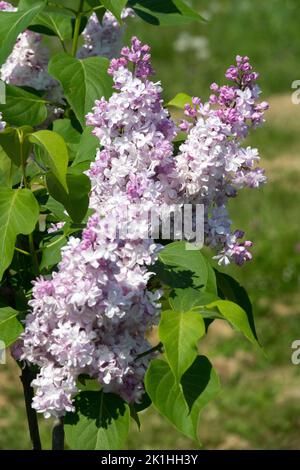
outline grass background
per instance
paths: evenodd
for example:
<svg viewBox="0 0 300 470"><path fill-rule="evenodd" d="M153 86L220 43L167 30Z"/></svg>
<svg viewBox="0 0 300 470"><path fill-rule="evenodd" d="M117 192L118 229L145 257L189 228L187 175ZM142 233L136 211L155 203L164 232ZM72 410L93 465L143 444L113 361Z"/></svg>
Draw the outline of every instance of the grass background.
<svg viewBox="0 0 300 470"><path fill-rule="evenodd" d="M215 322L200 347L201 351L209 356L221 377L222 391L218 398L204 410L200 424L200 434L204 449L285 449L300 448L300 368L291 364L291 342L300 338L299 316L300 312L300 212L300 107L291 103L291 83L300 77L299 63L300 51L299 25L300 17L298 0L195 0L191 2L208 21L202 24L192 24L181 27L158 28L133 20L127 29L127 39L134 34L152 45L154 66L158 77L163 83L167 100L182 91L205 98L209 95L209 82L222 83L224 71L233 61L236 54L247 55L261 75L260 82L263 92L263 99L268 99L271 105L266 124L249 139L249 144L258 147L269 179L268 184L261 190L245 190L231 204L231 213L235 226L245 229L248 237L255 242L253 261L242 268L231 267L226 271L235 276L247 289L253 302L257 330L268 358L261 356L235 332L221 322ZM0 367L0 449L24 449L30 446L27 431L18 372L10 359L8 365ZM151 408L141 415L142 429L140 433L134 424L126 448L137 449L193 449L194 444L180 434ZM41 419L42 436L45 446L49 446L49 423Z"/></svg>

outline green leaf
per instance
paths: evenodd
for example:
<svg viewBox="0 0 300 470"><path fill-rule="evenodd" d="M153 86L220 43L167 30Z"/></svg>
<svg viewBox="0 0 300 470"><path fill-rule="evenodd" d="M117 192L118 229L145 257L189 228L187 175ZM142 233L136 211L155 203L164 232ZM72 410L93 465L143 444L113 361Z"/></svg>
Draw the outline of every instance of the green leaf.
<svg viewBox="0 0 300 470"><path fill-rule="evenodd" d="M229 300L234 302L244 309L247 315L250 326L255 337L258 341L254 320L252 305L248 295L244 287L243 287L232 277L227 274L215 270L220 297L225 300Z"/></svg>
<svg viewBox="0 0 300 470"><path fill-rule="evenodd" d="M99 141L92 133L93 127L86 127L82 133L81 137L75 158L72 164L72 166L78 165L79 163L86 162L86 169L89 167L91 162L95 160L96 152L99 147Z"/></svg>
<svg viewBox="0 0 300 470"><path fill-rule="evenodd" d="M0 341L4 341L5 347L8 347L15 342L23 331L23 327L17 317L19 312L15 310L10 307L0 308Z"/></svg>
<svg viewBox="0 0 300 470"><path fill-rule="evenodd" d="M206 262L208 273L208 275L206 287L207 292L209 292L218 296L217 282L216 277L215 271L211 265L210 262L210 260L205 257L204 258L205 262Z"/></svg>
<svg viewBox="0 0 300 470"><path fill-rule="evenodd" d="M0 11L0 65L2 65L5 61L11 52L16 42L18 35L26 29L37 14L39 14L45 6L45 1L40 2L35 2L35 4L25 9L20 10L15 12L10 12Z"/></svg>
<svg viewBox="0 0 300 470"><path fill-rule="evenodd" d="M42 34L46 34L52 36L57 36L62 42L66 39L71 39L72 35L72 21L73 15L67 11L62 12L44 12L38 15L30 25L29 29Z"/></svg>
<svg viewBox="0 0 300 470"><path fill-rule="evenodd" d="M48 200L44 206L43 205L43 209L49 210L57 219L57 221L69 221L71 220L69 216L68 216L64 213L65 209L63 205L52 197L50 196Z"/></svg>
<svg viewBox="0 0 300 470"><path fill-rule="evenodd" d="M110 393L98 392L82 392L75 398L76 414L70 414L65 417L65 428L66 440L71 449L76 450L118 450L122 448L128 435L130 422L130 412L128 404L118 396Z"/></svg>
<svg viewBox="0 0 300 470"><path fill-rule="evenodd" d="M43 150L43 154L44 162L50 169L67 193L68 189L66 179L66 175L68 164L68 159L69 159L67 146L63 138L57 133L52 131L46 130L42 130L36 132L31 135L29 139L32 143L36 144Z"/></svg>
<svg viewBox="0 0 300 470"><path fill-rule="evenodd" d="M102 6L103 4L105 8L113 13L113 14L117 19L120 23L122 21L121 16L122 11L125 7L127 3L127 0L101 0Z"/></svg>
<svg viewBox="0 0 300 470"><path fill-rule="evenodd" d="M53 131L61 135L64 139L67 145L70 157L70 161L73 161L78 151L79 143L81 139L81 134L73 127L70 119L58 119L53 122Z"/></svg>
<svg viewBox="0 0 300 470"><path fill-rule="evenodd" d="M104 14L106 13L106 9L103 7L104 8L96 9L95 12L96 14L99 22L101 25L103 18ZM103 4L102 3L100 0L86 0L88 5L93 8L98 7Z"/></svg>
<svg viewBox="0 0 300 470"><path fill-rule="evenodd" d="M156 409L172 423L177 429L190 438L198 442L198 423L200 413L206 404L211 400L219 393L220 387L219 380L208 359L203 356L198 356L192 365L184 374L181 381L181 385L177 383L173 374L170 368L166 362L158 359L152 361L146 374L145 381L146 390L150 397Z"/></svg>
<svg viewBox="0 0 300 470"><path fill-rule="evenodd" d="M23 136L30 134L33 130L33 128L29 126L23 126L18 129L14 128L7 128L2 132L0 134L0 145L4 150L6 154L13 162L17 166L21 166L21 156L23 157L24 161L26 161L30 151L31 147L30 143L26 139L23 144L23 146L20 142L19 135L20 132Z"/></svg>
<svg viewBox="0 0 300 470"><path fill-rule="evenodd" d="M51 173L47 175L46 179L49 192L53 198L60 202L65 208L72 219L76 223L80 223L84 218L87 212L89 203L89 194L91 186L89 178L84 174L76 174L73 168L69 168L69 171L66 176L68 191L67 193L55 176Z"/></svg>
<svg viewBox="0 0 300 470"><path fill-rule="evenodd" d="M12 161L7 155L3 148L0 146L0 186L4 186L10 188L21 181L21 171Z"/></svg>
<svg viewBox="0 0 300 470"><path fill-rule="evenodd" d="M189 287L181 289L174 289L170 294L168 299L171 306L173 310L180 312L185 312L191 310L198 311L196 307L203 307L208 304L218 299L218 297L213 293L200 289L196 289Z"/></svg>
<svg viewBox="0 0 300 470"><path fill-rule="evenodd" d="M153 266L153 270L157 275L160 281L172 289L167 293L169 304L173 310L184 312L190 310L197 305L204 305L218 299L216 291L215 276L212 269L207 261L199 250L186 250L187 244L182 241L174 242L166 246L160 253L158 262Z"/></svg>
<svg viewBox="0 0 300 470"><path fill-rule="evenodd" d="M95 100L103 96L107 98L111 95L112 89L112 79L107 73L109 63L108 59L101 57L92 57L80 60L73 57L65 53L61 53L54 56L49 63L48 69L50 74L60 82L63 88L66 97L82 127L85 127L86 114L92 110Z"/></svg>
<svg viewBox="0 0 300 470"><path fill-rule="evenodd" d="M67 242L67 237L59 235L52 238L50 242L43 247L42 255L42 259L40 265L40 270L46 269L50 269L61 261L61 249L65 246Z"/></svg>
<svg viewBox="0 0 300 470"><path fill-rule="evenodd" d="M182 109L184 109L185 105L188 104L192 105L192 97L189 95L185 93L178 93L172 100L167 103L167 106L173 106Z"/></svg>
<svg viewBox="0 0 300 470"><path fill-rule="evenodd" d="M18 126L23 126L24 124L32 126L36 126L42 123L47 117L46 101L36 95L17 87L10 85L6 85L6 104L0 104L0 111L3 115L3 119L11 125Z"/></svg>
<svg viewBox="0 0 300 470"><path fill-rule="evenodd" d="M213 309L217 308L223 317L234 327L239 331L240 331L256 346L260 346L253 332L246 313L245 310L238 305L233 302L225 300L218 300L206 306L207 309Z"/></svg>
<svg viewBox="0 0 300 470"><path fill-rule="evenodd" d="M0 188L0 224L1 228L0 235L0 281L4 272L8 267L13 257L16 238L17 234L22 234L26 235L31 233L34 229L39 217L39 206L32 192L27 189L16 189Z"/></svg>
<svg viewBox="0 0 300 470"><path fill-rule="evenodd" d="M159 337L164 346L166 357L177 381L179 381L186 370L191 366L198 354L197 345L199 340L205 333L205 326L204 321L200 314L191 311L182 313L176 312L172 310L162 312L159 328Z"/></svg>
<svg viewBox="0 0 300 470"><path fill-rule="evenodd" d="M177 241L168 245L160 252L159 257L160 261L166 265L172 267L177 268L181 271L187 271L191 276L194 286L206 286L208 278L208 271L207 264L203 256L199 250L189 250L185 248L187 244L183 241Z"/></svg>
<svg viewBox="0 0 300 470"><path fill-rule="evenodd" d="M204 21L200 14L191 8L182 0L129 0L128 6L132 7L136 14L141 17L145 21L154 25L180 25L188 23L192 21Z"/></svg>

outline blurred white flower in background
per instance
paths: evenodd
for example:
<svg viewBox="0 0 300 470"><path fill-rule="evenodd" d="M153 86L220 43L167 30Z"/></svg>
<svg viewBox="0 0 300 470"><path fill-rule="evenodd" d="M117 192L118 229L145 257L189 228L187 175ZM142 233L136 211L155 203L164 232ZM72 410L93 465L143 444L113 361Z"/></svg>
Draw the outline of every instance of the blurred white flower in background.
<svg viewBox="0 0 300 470"><path fill-rule="evenodd" d="M204 36L194 36L187 32L181 32L174 44L174 48L176 52L183 53L189 51L195 52L195 57L200 60L205 60L209 58L211 54L208 39Z"/></svg>

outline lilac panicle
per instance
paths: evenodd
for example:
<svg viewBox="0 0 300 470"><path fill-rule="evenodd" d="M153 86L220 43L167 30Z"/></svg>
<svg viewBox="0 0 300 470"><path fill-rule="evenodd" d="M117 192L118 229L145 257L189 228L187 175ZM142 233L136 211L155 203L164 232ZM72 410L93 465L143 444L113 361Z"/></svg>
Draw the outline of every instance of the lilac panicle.
<svg viewBox="0 0 300 470"><path fill-rule="evenodd" d="M177 132L176 126L163 106L161 85L149 79L154 73L151 66L150 48L134 37L130 46L122 49L120 58L111 60L109 71L113 78L115 91L109 100L101 97L87 116L87 125L92 126L99 141L99 150L88 172L91 183L90 207L93 211L81 238L71 237L62 251L62 258L57 271L49 277L41 277L35 281L31 303L32 312L26 317L26 327L22 338L21 359L40 366L40 372L33 383L35 389L34 408L47 416L63 416L66 412L74 410L73 398L77 392L77 379L82 374L86 374L100 383L104 391L117 393L129 402L138 401L143 393L143 378L152 355L138 356L150 347L145 336L158 319L160 291L154 293L148 289L152 266L161 247L147 238L148 223L142 214L164 204L203 203L205 208L205 243L216 249L219 262L226 264L232 259L239 265L252 258L248 248L253 244L249 241L241 242L245 234L239 230L233 231L227 208L228 199L245 186L256 187L265 181L262 170L257 167L259 156L257 150L241 146L249 131L262 123L266 103L257 104L259 89L255 82L258 76L252 69L247 58L237 57L237 65L229 68L226 75L233 85L220 87L216 83L211 86L213 94L207 104L195 97L185 109L186 119L183 127L187 132L187 138L180 148L179 154L175 157L172 142ZM132 227L139 227L138 234L132 229L125 238L113 229L115 221L127 210Z"/></svg>

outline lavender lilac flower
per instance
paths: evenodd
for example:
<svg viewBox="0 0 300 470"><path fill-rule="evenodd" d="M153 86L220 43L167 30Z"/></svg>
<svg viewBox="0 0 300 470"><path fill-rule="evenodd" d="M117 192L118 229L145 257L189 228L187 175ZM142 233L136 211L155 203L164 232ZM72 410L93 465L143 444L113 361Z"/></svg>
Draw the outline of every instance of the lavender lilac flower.
<svg viewBox="0 0 300 470"><path fill-rule="evenodd" d="M231 258L240 264L252 257L247 250L251 242L240 242L244 232L237 230L232 233L226 205L229 197L235 196L238 189L245 186L256 187L266 180L262 172L254 167L259 158L256 150L240 146L248 132L262 123L266 103L255 104L260 92L255 82L257 76L252 70L247 58L237 57L237 65L230 68L226 75L233 83L231 87L212 85L213 94L209 103L202 104L199 98L194 98L192 105L187 105L185 110L190 121L185 121L182 126L188 133L186 141L181 145L179 155L175 156L172 142L177 132L176 126L163 106L160 83L149 80L152 73L150 47L133 38L130 47L122 48L120 59L113 59L109 69L116 90L108 101L103 98L96 102L92 113L87 116L87 125L92 126L101 146L88 172L92 185L90 208L94 210L81 239L72 237L62 252L62 261L50 278L40 278L34 283L31 313L27 316L21 358L39 366L41 371L33 382L35 393L33 408L47 416L61 416L74 409L73 398L77 391L77 381L80 374L86 374L99 381L104 391L117 393L130 402L139 400L143 392L143 380L151 355L138 356L150 347L145 337L158 318L160 292L153 293L148 288L152 265L156 259L161 246L141 236L141 225L147 234L148 221L144 219L144 212L164 204L204 203L206 212L206 243L218 250L218 260L227 263ZM132 227L139 226L138 235L131 229L125 239L114 228L116 219L126 210Z"/></svg>
<svg viewBox="0 0 300 470"><path fill-rule="evenodd" d="M119 55L122 46L125 27L120 25L117 20L111 12L107 11L104 15L101 24L99 21L96 13L93 13L89 19L87 25L82 34L85 42L78 52L78 57L83 58L95 56L103 56L110 59ZM124 8L121 14L122 20L125 20L128 16L133 16L133 10L129 8Z"/></svg>
<svg viewBox="0 0 300 470"><path fill-rule="evenodd" d="M192 121L182 121L181 129L189 132L186 141L181 145L179 154L176 158L176 175L180 180L181 195L186 201L205 205L205 228L206 244L219 251L215 258L219 260L219 264L227 264L233 259L239 266L253 257L248 249L253 243L249 241L241 241L244 235L240 229L232 232L227 207L228 199L237 195L238 190L244 187L257 188L266 181L263 170L257 166L259 159L258 150L250 147L242 147L243 142L251 130L256 128L264 122L263 114L268 107L267 102L257 103L261 91L256 83L258 74L252 70L248 57L237 56L235 65L231 66L226 73L226 78L231 81L232 85L219 86L213 82L211 86L212 94L208 103L202 103L199 98L193 98L193 104L185 106L185 113Z"/></svg>

